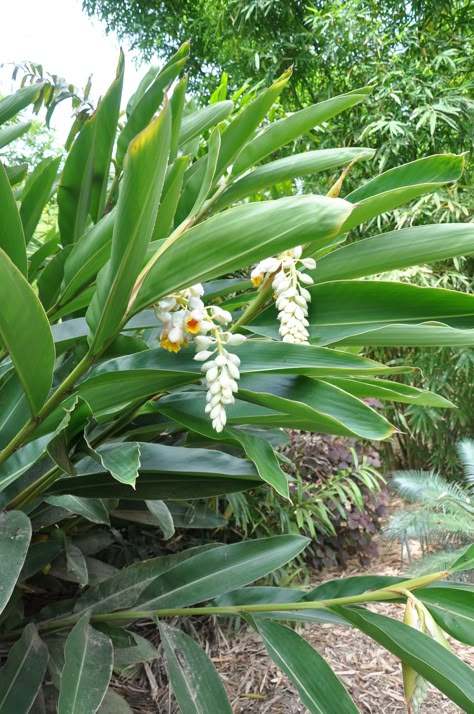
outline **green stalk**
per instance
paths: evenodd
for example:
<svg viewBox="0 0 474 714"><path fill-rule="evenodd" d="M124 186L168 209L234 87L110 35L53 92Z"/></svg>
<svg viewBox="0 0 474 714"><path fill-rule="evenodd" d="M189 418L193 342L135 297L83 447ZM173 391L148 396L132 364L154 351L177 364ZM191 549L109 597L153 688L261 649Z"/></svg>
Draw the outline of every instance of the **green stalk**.
<svg viewBox="0 0 474 714"><path fill-rule="evenodd" d="M12 455L49 415L72 390L76 381L92 366L95 357L88 353L84 357L66 378L50 398L43 406L36 416L29 419L29 420L9 443L0 453L0 464L2 464Z"/></svg>
<svg viewBox="0 0 474 714"><path fill-rule="evenodd" d="M339 605L346 605L395 600L401 597L406 597L409 592L445 578L449 575L449 571L441 571L436 573L408 580L395 586L367 592L357 595L314 601L249 605L241 605L221 607L195 607L173 608L150 610L127 610L119 612L92 615L90 619L91 623L114 623L127 622L145 619L197 616L225 615L236 616L242 614L303 611L324 609ZM38 632L49 632L61 630L74 626L80 617L78 614L37 624ZM21 634L22 630L9 633L9 639Z"/></svg>

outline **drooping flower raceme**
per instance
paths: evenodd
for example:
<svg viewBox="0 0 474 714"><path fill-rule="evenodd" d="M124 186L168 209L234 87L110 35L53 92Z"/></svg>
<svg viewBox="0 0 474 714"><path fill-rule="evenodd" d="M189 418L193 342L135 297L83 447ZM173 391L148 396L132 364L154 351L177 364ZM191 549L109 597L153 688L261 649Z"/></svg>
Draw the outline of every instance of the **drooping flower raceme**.
<svg viewBox="0 0 474 714"><path fill-rule="evenodd" d="M302 257L302 247L298 246L281 254L277 257L268 258L260 262L253 270L251 274L252 283L257 287L261 284L265 277L273 276L272 287L274 291L280 324L279 333L284 342L303 344L308 344L309 333L307 329L309 323L307 319L308 311L308 304L311 299L310 292L302 285L312 285L313 279L306 273L302 272L301 268L312 269L316 267L315 259Z"/></svg>
<svg viewBox="0 0 474 714"><path fill-rule="evenodd" d="M222 431L227 421L226 406L235 402L235 394L238 390L239 369L240 361L238 356L229 352L226 347L241 345L245 340L245 336L232 333L226 329L232 321L232 314L216 305L206 306L201 299L204 291L202 285L198 284L190 288L160 300L156 308L156 315L163 325L160 336L160 345L169 351L176 352L193 341L196 348L195 360L203 362L201 370L205 375L207 388L205 412L210 416L213 428L218 432Z"/></svg>

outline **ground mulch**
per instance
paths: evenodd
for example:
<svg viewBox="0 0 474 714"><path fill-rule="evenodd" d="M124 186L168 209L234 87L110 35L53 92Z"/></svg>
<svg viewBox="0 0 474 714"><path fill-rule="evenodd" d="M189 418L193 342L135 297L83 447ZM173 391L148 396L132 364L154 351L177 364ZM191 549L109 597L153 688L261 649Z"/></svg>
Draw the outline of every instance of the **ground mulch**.
<svg viewBox="0 0 474 714"><path fill-rule="evenodd" d="M269 658L258 636L244 625L237 631L228 631L237 621L209 618L205 623L201 620L180 621L180 625L204 647L214 663L224 683L235 714L304 714L307 710L300 702L293 686ZM395 657L354 628L324 624L307 624L298 630L329 663L351 695L362 714L402 714L406 712L400 663ZM169 689L163 664L158 661L136 670L131 670L127 677L113 682L117 689L127 699L134 712L142 714L178 714L179 710ZM314 584L339 577L368 574L397 575L401 574L399 545L379 540L379 557L366 567L361 567L356 561L343 571L334 569L315 579ZM420 714L456 714L463 711L435 688L430 688ZM451 640L456 654L474 668L474 649ZM373 606L377 612L403 619L402 605L381 603ZM146 635L159 646L158 637L146 627ZM416 558L416 543L412 550Z"/></svg>

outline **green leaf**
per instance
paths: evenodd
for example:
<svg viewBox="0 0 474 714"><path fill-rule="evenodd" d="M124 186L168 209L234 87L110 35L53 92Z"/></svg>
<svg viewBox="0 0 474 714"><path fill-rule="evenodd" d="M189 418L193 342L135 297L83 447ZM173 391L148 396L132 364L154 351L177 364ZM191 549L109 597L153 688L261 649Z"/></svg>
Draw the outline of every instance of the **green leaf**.
<svg viewBox="0 0 474 714"><path fill-rule="evenodd" d="M99 271L106 263L110 256L111 246L115 220L115 209L91 228L78 240L69 254L64 266L64 276L59 301L61 305L74 297L87 285L95 279Z"/></svg>
<svg viewBox="0 0 474 714"><path fill-rule="evenodd" d="M446 183L458 180L462 174L464 166L464 157L450 154L432 156L414 161L399 167L393 168L368 182L347 196L346 200L356 205L354 210L343 226L342 232L346 232L358 225L376 216L391 210L417 197L434 190Z"/></svg>
<svg viewBox="0 0 474 714"><path fill-rule="evenodd" d="M165 655L169 679L182 714L207 714L211 712L222 714L232 714L232 710L223 685L213 664L201 647L190 637L181 631L163 623L158 624Z"/></svg>
<svg viewBox="0 0 474 714"><path fill-rule="evenodd" d="M234 427L226 427L219 435L214 431L200 401L196 401L195 396L188 398L180 399L158 404L157 409L162 413L182 424L188 429L203 435L210 439L224 440L236 443L241 446L247 456L255 465L260 478L270 484L283 497L288 498L288 481L287 477L280 467L278 459L270 443L263 438L259 438L250 433Z"/></svg>
<svg viewBox="0 0 474 714"><path fill-rule="evenodd" d="M153 122L130 143L118 203L113 235L110 260L99 276L96 292L86 316L88 323L91 328L91 349L97 351L114 335L123 319L138 274L144 263L147 249L150 242L159 204L169 154L171 123L169 104L167 104Z"/></svg>
<svg viewBox="0 0 474 714"><path fill-rule="evenodd" d="M164 540L166 540L172 537L175 532L175 528L172 515L167 505L161 500L146 500L145 502L149 511L152 515L155 521L159 526L162 531Z"/></svg>
<svg viewBox="0 0 474 714"><path fill-rule="evenodd" d="M312 286L309 290L311 294L308 319L310 323L311 342L323 345L331 344L346 345L412 345L439 344L444 345L472 344L474 332L474 295L437 288L428 288L395 282L371 281L335 281ZM271 308L262 313L249 327L252 331L269 336L278 337L278 327L275 310Z"/></svg>
<svg viewBox="0 0 474 714"><path fill-rule="evenodd" d="M109 638L89 625L88 616L84 616L77 623L69 635L65 648L65 662L61 677L61 683L58 710L58 714L94 714L98 709L106 693L112 672L113 656L112 644Z"/></svg>
<svg viewBox="0 0 474 714"><path fill-rule="evenodd" d="M471 544L466 550L450 567L449 570L451 573L464 571L474 569L474 544Z"/></svg>
<svg viewBox="0 0 474 714"><path fill-rule="evenodd" d="M317 269L311 272L313 279L318 283L334 280L341 280L358 278L425 263L429 263L461 255L471 255L474 251L474 226L468 223L462 224L451 223L443 225L426 225L403 229L364 239L346 245L321 258L318 262Z"/></svg>
<svg viewBox="0 0 474 714"><path fill-rule="evenodd" d="M48 494L74 494L82 497L105 498L111 497L145 500L183 500L203 497L250 488L261 481L250 461L211 450L189 448L156 444L140 443L141 462L140 474L134 491L129 486L116 481L93 459L85 459L77 465L78 476L72 478L65 478L57 480L49 489Z"/></svg>
<svg viewBox="0 0 474 714"><path fill-rule="evenodd" d="M0 465L0 492L16 480L41 457L51 436L46 436L30 442L15 452L4 464Z"/></svg>
<svg viewBox="0 0 474 714"><path fill-rule="evenodd" d="M86 562L84 556L79 548L75 545L72 542L69 538L65 538L65 547L66 565L68 573L73 581L78 583L80 587L85 587L88 583L88 571Z"/></svg>
<svg viewBox="0 0 474 714"><path fill-rule="evenodd" d="M112 640L114 645L114 670L121 671L132 665L158 659L158 653L155 647L145 638L131 632L124 633L130 638L131 643L126 646L121 647ZM124 630L119 630L123 637Z"/></svg>
<svg viewBox="0 0 474 714"><path fill-rule="evenodd" d="M29 402L33 415L39 411L47 397L51 386L55 359L54 343L48 321L43 309L34 291L17 268L13 264L0 248L0 303L5 306L0 315L0 340L8 350ZM33 343L36 349L30 348Z"/></svg>
<svg viewBox="0 0 474 714"><path fill-rule="evenodd" d="M287 71L268 88L242 109L224 131L222 137L221 149L216 171L216 176L220 176L239 153L272 106L291 78L291 71Z"/></svg>
<svg viewBox="0 0 474 714"><path fill-rule="evenodd" d="M172 568L160 576L141 593L136 604L138 609L153 609L180 608L211 599L245 585L266 575L296 557L308 544L309 540L300 536L276 536L273 537L221 546L197 555Z"/></svg>
<svg viewBox="0 0 474 714"><path fill-rule="evenodd" d="M458 640L472 646L474 645L474 588L460 588L444 588L422 589L419 594L421 600L426 605L441 628Z"/></svg>
<svg viewBox="0 0 474 714"><path fill-rule="evenodd" d="M316 126L328 120L343 111L366 99L370 92L371 88L363 88L353 92L341 95L311 106L271 123L266 127L241 150L233 164L233 175L242 173L281 147L298 138Z"/></svg>
<svg viewBox="0 0 474 714"><path fill-rule="evenodd" d="M172 227L175 216L176 210L181 193L184 175L186 169L189 161L187 155L176 159L170 168L169 174L163 188L163 198L158 211L152 238L152 242L167 237Z"/></svg>
<svg viewBox="0 0 474 714"><path fill-rule="evenodd" d="M138 478L140 465L140 447L138 443L134 442L118 442L103 445L94 450L94 451L103 467L118 481L135 488L136 479Z"/></svg>
<svg viewBox="0 0 474 714"><path fill-rule="evenodd" d="M7 662L0 671L0 714L27 714L30 710L41 686L48 662L48 652L45 644L41 641L33 624L27 624L19 641L14 644L10 652Z"/></svg>
<svg viewBox="0 0 474 714"><path fill-rule="evenodd" d="M371 398L438 408L453 408L456 406L445 398L430 391L420 389L399 383L381 379L366 379L364 378L350 379L331 378L326 381L361 399Z"/></svg>
<svg viewBox="0 0 474 714"><path fill-rule="evenodd" d="M133 714L132 710L124 698L117 693L113 689L109 688L98 710L98 714Z"/></svg>
<svg viewBox="0 0 474 714"><path fill-rule="evenodd" d="M4 167L9 181L11 186L15 186L24 180L28 172L28 163Z"/></svg>
<svg viewBox="0 0 474 714"><path fill-rule="evenodd" d="M193 548L168 556L162 556L136 563L119 571L118 573L108 580L90 588L77 599L49 607L42 611L40 620L45 621L73 613L81 615L87 612L91 614L107 613L122 609L126 609L134 606L141 592L158 577L184 560L191 558L200 552L219 547L216 543Z"/></svg>
<svg viewBox="0 0 474 714"><path fill-rule="evenodd" d="M309 423L314 420L314 430L319 431L319 424L325 423L323 431L327 433L346 434L350 433L364 438L375 439L384 439L393 432L393 428L387 420L366 404L341 389L327 382L300 377L284 376L273 377L267 376L249 377L245 376L240 380L238 398L275 410L285 413L296 419L302 419Z"/></svg>
<svg viewBox="0 0 474 714"><path fill-rule="evenodd" d="M233 109L233 101L222 101L205 107L185 116L182 121L179 139L179 145L182 146L192 139L205 133L206 131L225 119L230 115Z"/></svg>
<svg viewBox="0 0 474 714"><path fill-rule="evenodd" d="M27 132L28 132L31 126L31 121L26 122L20 122L7 127L0 130L0 149L8 145Z"/></svg>
<svg viewBox="0 0 474 714"><path fill-rule="evenodd" d="M134 313L152 304L160 298L197 282L204 282L235 271L281 251L302 243L311 242L316 246L327 245L336 234L351 209L343 200L310 195L285 198L275 201L268 201L238 206L209 219L188 230L167 247L148 273L133 306ZM181 270L176 271L177 264Z"/></svg>
<svg viewBox="0 0 474 714"><path fill-rule="evenodd" d="M332 169L342 165L347 165L357 158L364 159L373 157L374 151L370 149L356 147L352 148L316 150L293 155L273 161L256 168L241 179L232 183L215 204L215 210L236 202L246 197L257 193L263 189L285 181L321 171Z"/></svg>
<svg viewBox="0 0 474 714"><path fill-rule="evenodd" d="M26 244L30 241L41 217L44 208L50 197L56 177L61 158L47 157L38 164L28 178L23 189L21 199L20 216L22 221Z"/></svg>
<svg viewBox="0 0 474 714"><path fill-rule="evenodd" d="M470 667L433 639L411 627L385 616L361 609L342 607L333 607L331 609L398 657L441 691L466 712L474 711L474 680Z"/></svg>
<svg viewBox="0 0 474 714"><path fill-rule="evenodd" d="M64 273L64 266L68 256L72 249L70 245L56 253L52 259L48 262L42 271L38 280L38 293L44 309L48 311L55 305L59 295Z"/></svg>
<svg viewBox="0 0 474 714"><path fill-rule="evenodd" d="M256 628L262 638L269 655L279 667L290 679L296 687L304 705L311 714L358 714L359 710L331 668L316 650L294 631L287 627L268 620L258 620Z"/></svg>
<svg viewBox="0 0 474 714"><path fill-rule="evenodd" d="M74 244L83 234L87 225L93 188L97 124L97 111L85 121L66 159L60 180L57 193L58 213L58 223L63 246Z"/></svg>
<svg viewBox="0 0 474 714"><path fill-rule="evenodd" d="M96 111L96 134L94 144L93 173L93 182L90 199L90 213L94 224L103 216L106 202L109 175L112 153L115 141L119 116L124 74L124 56L121 49L115 79L106 94L100 101Z"/></svg>
<svg viewBox="0 0 474 714"><path fill-rule="evenodd" d="M0 590L0 614L9 601L24 563L30 543L32 529L28 517L21 511L0 512L0 558L2 565L2 586Z"/></svg>
<svg viewBox="0 0 474 714"><path fill-rule="evenodd" d="M101 524L110 525L109 513L105 504L102 500L98 499L79 498L74 496L49 496L44 499L46 503L66 510L73 514L81 516L91 522Z"/></svg>
<svg viewBox="0 0 474 714"><path fill-rule="evenodd" d="M14 196L7 175L3 166L0 161L0 200L2 208L0 215L0 247L8 256L20 271L26 276L27 271L27 262L25 238L21 221Z"/></svg>
<svg viewBox="0 0 474 714"><path fill-rule="evenodd" d="M40 95L45 85L43 82L39 84L35 84L21 88L14 93L0 100L0 124L3 124L13 117L19 112L30 104L34 104Z"/></svg>
<svg viewBox="0 0 474 714"><path fill-rule="evenodd" d="M129 146L135 137L147 127L162 103L166 89L178 76L189 55L189 43L184 43L157 75L155 69L155 79L147 85L148 80L153 76L152 69L136 94L131 105L128 120L120 134L117 143L116 159L119 165L122 165Z"/></svg>
<svg viewBox="0 0 474 714"><path fill-rule="evenodd" d="M170 101L171 105L172 121L172 126L170 152L170 163L174 162L178 154L179 142L179 137L186 100L186 92L188 81L188 77L184 76L175 84Z"/></svg>

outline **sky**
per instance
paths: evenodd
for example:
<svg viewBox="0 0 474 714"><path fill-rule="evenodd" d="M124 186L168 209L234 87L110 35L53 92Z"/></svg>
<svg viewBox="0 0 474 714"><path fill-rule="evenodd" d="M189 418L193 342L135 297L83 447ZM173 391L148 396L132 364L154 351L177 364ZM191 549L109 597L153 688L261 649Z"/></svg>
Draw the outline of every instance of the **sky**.
<svg viewBox="0 0 474 714"><path fill-rule="evenodd" d="M104 94L114 78L119 55L119 43L116 37L106 34L102 22L88 18L81 8L81 0L4 0L1 4L0 43L0 65L7 65L0 68L0 95L6 96L19 86L12 83L11 76L14 64L23 61L31 61L42 64L45 71L62 76L68 81L81 88L85 86L89 75L93 74L91 96L95 101ZM126 64L123 98L128 99L147 67L137 71L132 57L125 46ZM56 128L59 140L64 140L71 122L71 103L64 102L65 107L60 106L53 117L52 125Z"/></svg>

